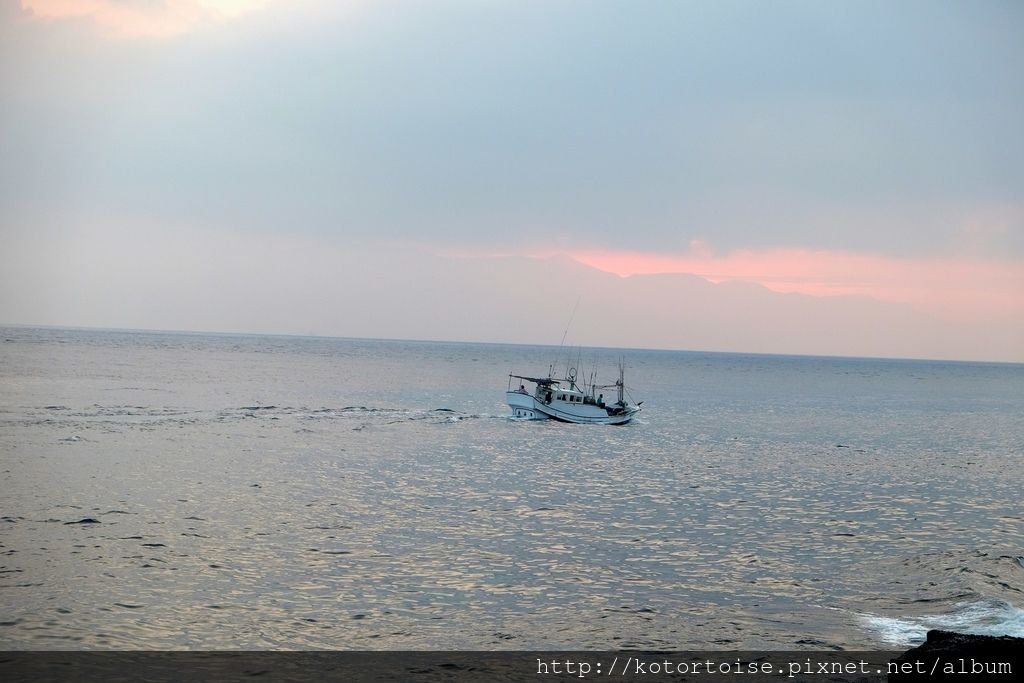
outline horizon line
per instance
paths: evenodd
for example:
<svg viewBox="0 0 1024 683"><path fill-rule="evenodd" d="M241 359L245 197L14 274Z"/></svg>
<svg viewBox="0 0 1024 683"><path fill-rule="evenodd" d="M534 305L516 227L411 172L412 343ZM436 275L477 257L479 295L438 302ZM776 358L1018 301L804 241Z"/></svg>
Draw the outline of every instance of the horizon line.
<svg viewBox="0 0 1024 683"><path fill-rule="evenodd" d="M112 327L18 323L0 322L0 329L8 328L97 332L113 332L143 334L242 337L275 337L297 339L314 339L348 341L404 342L402 343L481 345L553 348L562 348L560 344L444 339L430 339L387 337L370 337L272 332L253 332ZM955 358L927 358L923 357L784 353L749 351L733 351L653 347L620 347L578 344L573 346L598 350L751 356L783 358L855 360L973 364L978 365L1024 366L1024 361L990 360Z"/></svg>

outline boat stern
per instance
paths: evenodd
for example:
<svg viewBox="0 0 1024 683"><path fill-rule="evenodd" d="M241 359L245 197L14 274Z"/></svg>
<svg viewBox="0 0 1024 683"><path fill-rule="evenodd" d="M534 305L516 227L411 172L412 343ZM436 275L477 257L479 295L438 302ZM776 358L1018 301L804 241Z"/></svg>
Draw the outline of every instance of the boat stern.
<svg viewBox="0 0 1024 683"><path fill-rule="evenodd" d="M506 400L512 411L512 417L519 419L546 419L547 415L535 409L535 400L533 396L521 390L516 391L508 391L506 394Z"/></svg>

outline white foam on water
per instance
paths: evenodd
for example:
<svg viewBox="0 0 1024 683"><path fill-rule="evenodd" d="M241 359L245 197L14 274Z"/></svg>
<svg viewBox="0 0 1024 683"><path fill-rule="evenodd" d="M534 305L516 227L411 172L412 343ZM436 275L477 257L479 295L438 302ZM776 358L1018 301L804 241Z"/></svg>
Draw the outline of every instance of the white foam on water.
<svg viewBox="0 0 1024 683"><path fill-rule="evenodd" d="M959 603L953 613L902 618L885 617L867 614L860 615L861 621L885 643L902 646L917 644L924 641L929 630L937 629L977 635L1024 637L1024 610L1002 601L982 601L970 603Z"/></svg>

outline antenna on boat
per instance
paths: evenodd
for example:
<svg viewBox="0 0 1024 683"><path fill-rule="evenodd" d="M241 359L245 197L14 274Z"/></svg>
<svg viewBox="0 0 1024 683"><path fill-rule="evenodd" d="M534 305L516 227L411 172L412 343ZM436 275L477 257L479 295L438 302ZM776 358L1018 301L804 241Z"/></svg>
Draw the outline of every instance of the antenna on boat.
<svg viewBox="0 0 1024 683"><path fill-rule="evenodd" d="M564 345L564 343L578 307L581 297L578 297L571 314L562 338L560 344L559 351Z"/></svg>
<svg viewBox="0 0 1024 683"><path fill-rule="evenodd" d="M561 353L568 331L570 328L579 304L582 297L578 296L566 327L561 340L556 358L554 363L552 363L552 367L556 364Z"/></svg>

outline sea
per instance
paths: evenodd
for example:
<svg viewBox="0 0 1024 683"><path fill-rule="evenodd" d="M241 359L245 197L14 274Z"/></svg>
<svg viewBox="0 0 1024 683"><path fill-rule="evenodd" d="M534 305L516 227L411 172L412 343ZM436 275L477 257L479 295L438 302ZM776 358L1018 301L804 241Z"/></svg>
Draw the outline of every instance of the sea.
<svg viewBox="0 0 1024 683"><path fill-rule="evenodd" d="M602 649L795 650L904 648L920 642L929 628L1024 636L1024 365L491 344L6 327L0 339L0 649L457 650ZM542 375L574 366L580 376L613 383L622 359L631 398L645 403L637 421L621 427L512 419L504 400L510 374Z"/></svg>

